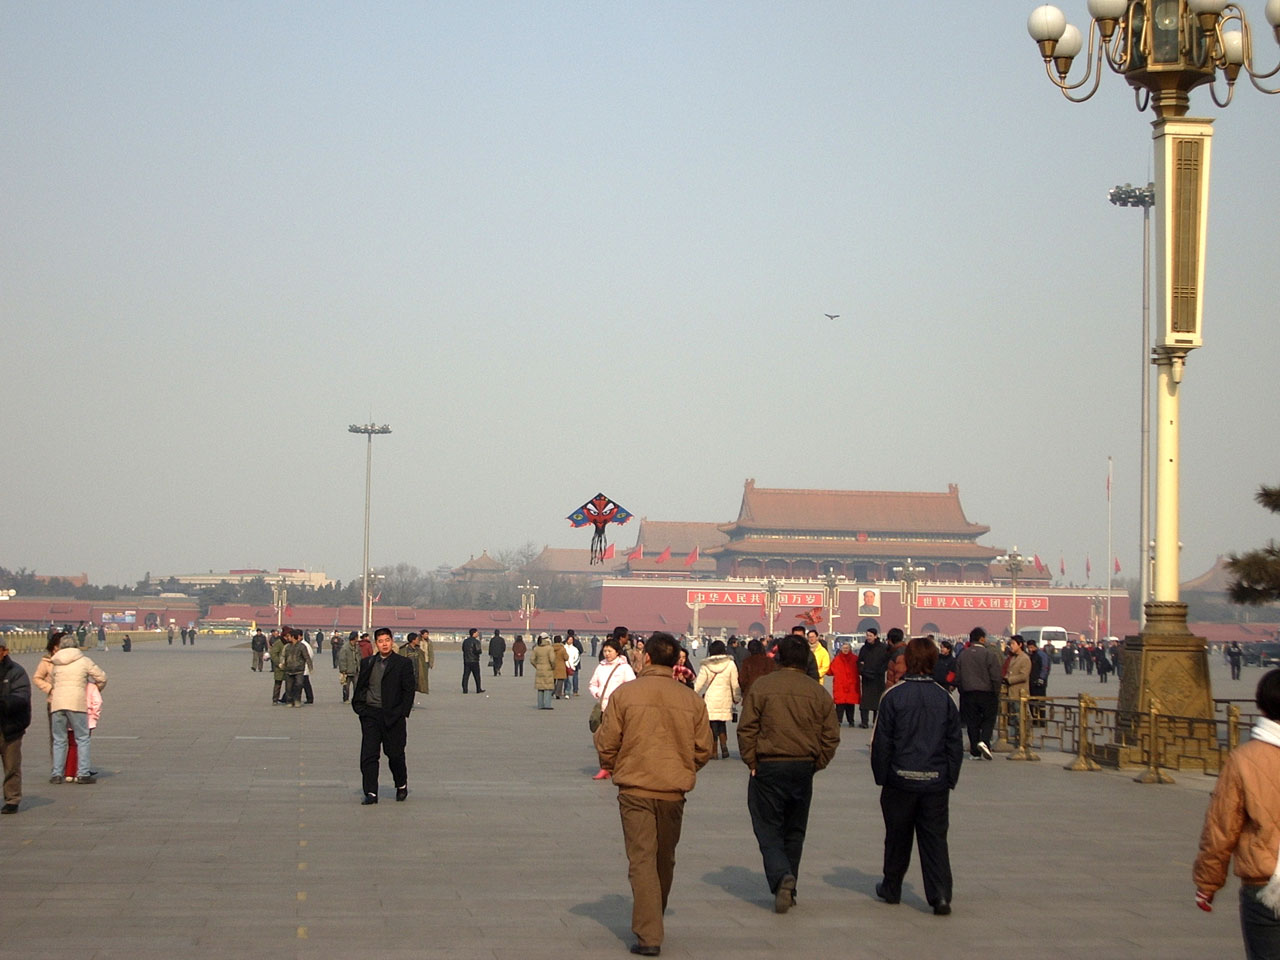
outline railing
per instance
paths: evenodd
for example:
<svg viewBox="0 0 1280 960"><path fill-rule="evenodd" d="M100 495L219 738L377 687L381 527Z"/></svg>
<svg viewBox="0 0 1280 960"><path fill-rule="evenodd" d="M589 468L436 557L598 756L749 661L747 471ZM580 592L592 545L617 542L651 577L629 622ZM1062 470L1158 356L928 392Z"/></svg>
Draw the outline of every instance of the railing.
<svg viewBox="0 0 1280 960"><path fill-rule="evenodd" d="M1228 753L1244 739L1258 714L1252 700L1215 700L1213 718L1164 715L1155 701L1146 712L1120 711L1114 698L1095 698L1083 693L1074 698L1048 697L1001 698L994 748L1012 760L1038 760L1035 749L1056 749L1076 756L1065 768L1073 771L1142 766L1145 772L1136 779L1147 784L1173 782L1163 771L1193 769L1216 775Z"/></svg>

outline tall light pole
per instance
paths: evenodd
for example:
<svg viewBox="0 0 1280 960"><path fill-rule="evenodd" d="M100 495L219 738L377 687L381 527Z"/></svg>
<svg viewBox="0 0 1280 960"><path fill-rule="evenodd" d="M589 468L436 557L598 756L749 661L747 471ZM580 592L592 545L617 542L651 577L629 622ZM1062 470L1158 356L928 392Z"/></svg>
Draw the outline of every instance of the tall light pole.
<svg viewBox="0 0 1280 960"><path fill-rule="evenodd" d="M388 425L378 425L368 423L361 425L351 424L348 429L350 433L367 435L366 481L365 490L362 599L361 633L368 632L371 618L369 601L370 541L371 464L372 460L372 436L392 433Z"/></svg>
<svg viewBox="0 0 1280 960"><path fill-rule="evenodd" d="M836 634L835 621L840 615L839 608L839 591L841 582L846 578L836 575L834 567L829 567L823 581L825 588L825 602L827 609L827 614L829 634L833 641Z"/></svg>
<svg viewBox="0 0 1280 960"><path fill-rule="evenodd" d="M1140 576L1139 581L1140 603L1139 624L1141 630L1146 624L1146 604L1150 597L1150 421L1150 312L1149 308L1150 270L1150 212L1155 200L1155 184L1150 182L1145 187L1137 188L1128 183L1113 188L1109 193L1110 203L1122 207L1140 207L1143 212L1142 319L1141 380L1141 418L1140 425L1141 447L1140 478L1140 523L1139 540Z"/></svg>
<svg viewBox="0 0 1280 960"><path fill-rule="evenodd" d="M780 609L780 597L781 583L775 576L769 576L762 586L765 594L765 606L768 622L768 634L770 638L774 635L775 620Z"/></svg>
<svg viewBox="0 0 1280 960"><path fill-rule="evenodd" d="M1017 600L1018 578L1021 571L1025 565L1024 558L1018 551L1016 546L1007 554L996 557L996 562L1004 564L1008 570L1011 580L1011 635L1017 633Z"/></svg>
<svg viewBox="0 0 1280 960"><path fill-rule="evenodd" d="M1083 36L1054 5L1036 7L1027 27L1041 54L1048 77L1070 101L1082 103L1098 91L1104 64L1131 84L1139 110L1152 109L1156 164L1155 201L1159 255L1157 263L1157 303L1160 325L1153 353L1157 374L1154 568L1151 600L1146 602L1146 624L1140 636L1126 638L1120 697L1121 711L1145 711L1153 695L1169 715L1213 717L1205 638L1192 637L1186 623L1187 606L1179 601L1179 390L1189 352L1202 345L1202 312L1212 120L1188 117L1190 91L1208 83L1213 101L1221 107L1230 103L1240 71L1263 93L1280 93L1258 83L1280 71L1262 72L1254 68L1251 26L1240 5L1221 0L1087 0L1090 19L1085 74L1079 81L1070 78L1073 60L1085 48ZM1280 0L1266 0L1265 16L1280 44ZM1216 86L1220 78L1226 85L1225 100Z"/></svg>
<svg viewBox="0 0 1280 960"><path fill-rule="evenodd" d="M906 633L909 638L912 634L912 610L917 605L920 579L917 575L924 572L926 568L913 565L911 558L907 558L905 565L892 567L893 572L898 575L900 586L900 598L906 612Z"/></svg>
<svg viewBox="0 0 1280 960"><path fill-rule="evenodd" d="M536 610L536 593L539 587L533 584L530 579L526 577L526 583L519 586L521 593L521 615L525 623L525 632L532 639L530 625L532 617Z"/></svg>

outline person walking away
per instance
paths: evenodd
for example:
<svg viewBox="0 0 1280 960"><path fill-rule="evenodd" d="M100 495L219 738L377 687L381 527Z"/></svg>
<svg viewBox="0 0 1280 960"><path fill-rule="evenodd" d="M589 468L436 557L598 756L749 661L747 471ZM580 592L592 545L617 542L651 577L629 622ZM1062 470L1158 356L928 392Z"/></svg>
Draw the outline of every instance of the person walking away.
<svg viewBox="0 0 1280 960"><path fill-rule="evenodd" d="M554 698L558 700L564 695L565 687L565 681L568 676L568 654L561 635L556 635L551 650L555 682L554 687Z"/></svg>
<svg viewBox="0 0 1280 960"><path fill-rule="evenodd" d="M739 680L740 688L744 697L748 692L751 685L758 679L778 669L778 665L775 659L766 653L764 644L759 638L752 638L746 645L747 655L744 659L739 670Z"/></svg>
<svg viewBox="0 0 1280 960"><path fill-rule="evenodd" d="M1093 654L1093 658L1100 683L1107 683L1109 679L1109 674L1111 671L1111 664L1107 656L1105 643L1100 643Z"/></svg>
<svg viewBox="0 0 1280 960"><path fill-rule="evenodd" d="M523 677L523 671L525 659L527 652L527 646L523 638L523 635L517 634L511 648L513 659L513 673L515 677Z"/></svg>
<svg viewBox="0 0 1280 960"><path fill-rule="evenodd" d="M887 631L886 640L888 647L888 660L885 671L885 685L883 689L887 690L902 679L906 672L905 661L903 657L906 643L903 631L895 627Z"/></svg>
<svg viewBox="0 0 1280 960"><path fill-rule="evenodd" d="M51 657L52 669L48 675L38 675L35 681L40 689L48 695L53 742L51 783L63 783L68 747L68 729L73 733L77 747L76 783L91 784L97 781L90 773L90 757L86 686L91 679L101 689L106 685L107 675L77 647L59 648Z"/></svg>
<svg viewBox="0 0 1280 960"><path fill-rule="evenodd" d="M462 692L466 695L469 691L468 686L469 678L474 677L477 695L483 692L480 675L480 662L482 654L482 647L477 628L470 628L467 636L462 643L463 674L462 679Z"/></svg>
<svg viewBox="0 0 1280 960"><path fill-rule="evenodd" d="M552 648L548 644L549 638L546 633L540 633L537 638L530 659L535 672L534 677L538 709L553 710L551 702L556 683L555 676L555 659Z"/></svg>
<svg viewBox="0 0 1280 960"><path fill-rule="evenodd" d="M267 642L265 636L259 628L251 638L250 644L252 657L251 662L251 670L261 673L263 666L263 654L267 652Z"/></svg>
<svg viewBox="0 0 1280 960"><path fill-rule="evenodd" d="M1243 651L1238 641L1233 641L1226 647L1226 657L1230 667L1232 680L1236 680L1240 679L1241 669L1243 658Z"/></svg>
<svg viewBox="0 0 1280 960"><path fill-rule="evenodd" d="M300 707L304 673L311 665L312 661L309 647L302 642L300 633L296 628L286 627L283 631L285 642L281 655L282 667L285 679L284 699L293 707Z"/></svg>
<svg viewBox="0 0 1280 960"><path fill-rule="evenodd" d="M360 765L364 805L377 804L378 798L379 754L385 754L396 790L395 801L404 801L408 794L405 752L407 740L407 719L414 705L415 687L413 668L408 659L394 652L392 630L382 627L375 631L376 654L361 662L351 702L353 710L360 719L361 731Z"/></svg>
<svg viewBox="0 0 1280 960"><path fill-rule="evenodd" d="M564 649L566 657L566 673L564 691L565 700L576 695L572 689L577 678L581 662L581 653L574 644L572 638L565 638Z"/></svg>
<svg viewBox="0 0 1280 960"><path fill-rule="evenodd" d="M505 639L501 635L499 629L495 628L493 635L489 642L488 648L492 669L492 674L495 678L500 675L507 647Z"/></svg>
<svg viewBox="0 0 1280 960"><path fill-rule="evenodd" d="M572 663L573 671L566 685L566 692L571 684L572 692L575 697L580 696L580 678L585 651L581 641L577 638L574 630L570 629L566 633L566 649L573 648L577 654Z"/></svg>
<svg viewBox="0 0 1280 960"><path fill-rule="evenodd" d="M969 645L957 656L955 665L956 683L960 693L960 709L968 734L970 757L991 760L990 740L994 732L1003 678L1000 657L988 644L986 630L980 626L971 629Z"/></svg>
<svg viewBox="0 0 1280 960"><path fill-rule="evenodd" d="M434 649L428 630L423 630L417 634L415 646L417 691L425 695L429 695L429 675L434 666Z"/></svg>
<svg viewBox="0 0 1280 960"><path fill-rule="evenodd" d="M1020 700L1029 690L1029 681L1031 670L1031 662L1023 647L1023 637L1015 633L1009 640L1007 655L1002 666L1002 682L1005 692L1005 696L1010 702L1008 706L1009 714L1008 730L1010 743L1015 746L1021 746L1023 733L1020 729Z"/></svg>
<svg viewBox="0 0 1280 960"><path fill-rule="evenodd" d="M107 652L108 650L106 633L104 624L100 621L97 627L97 649L102 652Z"/></svg>
<svg viewBox="0 0 1280 960"><path fill-rule="evenodd" d="M953 887L947 840L950 792L957 784L964 751L958 709L944 688L932 679L938 651L933 642L924 637L911 639L905 650L907 672L902 681L885 694L872 738L871 763L874 779L881 788L880 802L885 828L883 880L876 885L876 895L891 905L900 902L902 883L911 859L913 836L918 840L925 895L935 915L950 915Z"/></svg>
<svg viewBox="0 0 1280 960"><path fill-rule="evenodd" d="M1192 875L1196 890L1196 903L1202 910L1211 911L1215 893L1224 885L1230 860L1235 857L1235 875L1240 879L1239 910L1247 960L1274 960L1280 956L1280 800L1280 668L1265 673L1256 687L1255 701L1261 713L1247 742L1232 751L1222 765L1205 817Z"/></svg>
<svg viewBox="0 0 1280 960"><path fill-rule="evenodd" d="M343 640L336 629L330 632L330 649L333 669L340 671L340 658L341 652L348 643L350 638L356 636L354 631L350 634L347 640Z"/></svg>
<svg viewBox="0 0 1280 960"><path fill-rule="evenodd" d="M852 644L846 641L841 644L840 650L831 662L829 671L833 679L832 697L835 705L837 725L846 720L849 727L856 727L855 708L860 702L861 693L858 657L853 651Z"/></svg>
<svg viewBox="0 0 1280 960"><path fill-rule="evenodd" d="M31 720L31 681L23 667L10 657L6 636L0 633L0 765L3 771L3 805L0 809L0 814L10 815L18 813L22 797L21 753L22 741Z"/></svg>
<svg viewBox="0 0 1280 960"><path fill-rule="evenodd" d="M301 681L301 687L307 704L314 704L314 693L311 682L311 673L314 663L315 652L304 634L300 644L307 649L308 657L307 664L304 669Z"/></svg>
<svg viewBox="0 0 1280 960"><path fill-rule="evenodd" d="M339 676L342 695L342 702L348 702L351 686L357 678L361 662L360 651L356 631L351 631L347 644L343 645L339 655Z"/></svg>
<svg viewBox="0 0 1280 960"><path fill-rule="evenodd" d="M1029 705L1029 714L1034 726L1043 727L1046 706L1043 698L1047 697L1047 685L1052 666L1051 646L1048 642L1038 645L1033 639L1026 642L1026 651L1031 663L1031 673L1029 679L1029 696L1035 698Z"/></svg>
<svg viewBox="0 0 1280 960"><path fill-rule="evenodd" d="M637 939L630 952L643 956L659 956L665 935L663 919L673 880L676 847L679 841L686 795L695 788L697 771L711 758L713 743L705 704L692 690L671 681L671 671L677 661L678 647L672 634L660 632L653 634L645 646L643 667L637 679L622 685L610 696L609 706L594 737L600 768L608 771L617 787L620 816L633 896L632 930Z"/></svg>
<svg viewBox="0 0 1280 960"><path fill-rule="evenodd" d="M601 651L601 658L589 682L588 690L592 697L598 700L602 723L603 712L607 708L610 695L622 684L635 679L635 674L623 653L619 642L611 638L607 638ZM608 779L609 773L602 766L593 777L594 780Z"/></svg>
<svg viewBox="0 0 1280 960"><path fill-rule="evenodd" d="M744 700L737 734L740 756L750 771L747 796L748 807L776 913L786 913L794 903L811 801L814 774L828 766L840 743L839 726L832 697L806 674L810 649L803 638L792 636L781 639L776 652L780 669L754 682Z"/></svg>
<svg viewBox="0 0 1280 960"><path fill-rule="evenodd" d="M735 705L742 701L737 667L732 657L728 655L724 641L718 639L709 644L707 657L702 661L694 685L694 692L702 696L706 705L713 738L719 745L721 758L729 758L727 725L734 717Z"/></svg>
<svg viewBox="0 0 1280 960"><path fill-rule="evenodd" d="M358 643L361 660L370 657L374 654L374 645L368 633L359 634Z"/></svg>
<svg viewBox="0 0 1280 960"><path fill-rule="evenodd" d="M865 631L865 641L858 653L861 688L860 715L862 728L867 728L869 715L873 719L878 709L879 700L885 689L885 676L889 658L888 646L880 640L878 629L870 628Z"/></svg>

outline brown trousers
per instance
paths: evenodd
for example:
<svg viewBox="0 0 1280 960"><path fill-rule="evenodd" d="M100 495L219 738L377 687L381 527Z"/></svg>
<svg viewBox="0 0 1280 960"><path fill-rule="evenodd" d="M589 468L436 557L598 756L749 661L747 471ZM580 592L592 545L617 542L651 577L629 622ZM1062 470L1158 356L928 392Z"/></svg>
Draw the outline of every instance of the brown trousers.
<svg viewBox="0 0 1280 960"><path fill-rule="evenodd" d="M676 849L681 831L684 801L659 800L620 793L618 797L625 849L629 863L629 877L633 894L632 930L640 944L646 946L661 946L664 935L663 918L672 884Z"/></svg>
<svg viewBox="0 0 1280 960"><path fill-rule="evenodd" d="M0 735L0 761L3 767L3 797L5 804L18 804L22 796L21 755L22 735L12 739L5 739Z"/></svg>

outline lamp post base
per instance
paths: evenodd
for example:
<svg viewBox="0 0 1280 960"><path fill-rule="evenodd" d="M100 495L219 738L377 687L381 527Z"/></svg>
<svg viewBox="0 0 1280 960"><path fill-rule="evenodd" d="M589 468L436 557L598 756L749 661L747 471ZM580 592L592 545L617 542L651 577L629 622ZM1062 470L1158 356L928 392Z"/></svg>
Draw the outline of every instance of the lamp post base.
<svg viewBox="0 0 1280 960"><path fill-rule="evenodd" d="M1151 766L1149 720L1153 705L1161 718L1190 718L1204 722L1178 723L1176 727L1161 726L1158 736L1161 764L1181 766L1186 761L1209 772L1217 770L1219 759L1206 639L1192 635L1187 626L1185 603L1156 601L1145 604L1146 626L1140 635L1126 637L1123 647L1121 681L1115 741L1101 746L1094 758L1109 767Z"/></svg>

